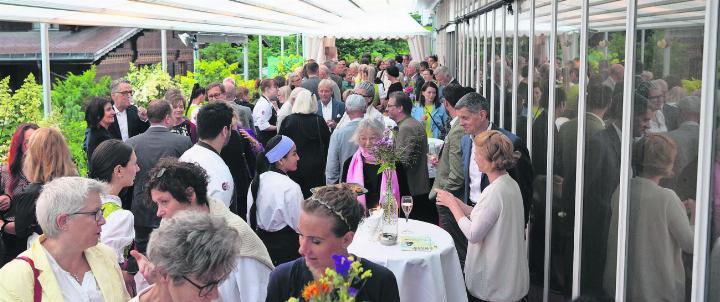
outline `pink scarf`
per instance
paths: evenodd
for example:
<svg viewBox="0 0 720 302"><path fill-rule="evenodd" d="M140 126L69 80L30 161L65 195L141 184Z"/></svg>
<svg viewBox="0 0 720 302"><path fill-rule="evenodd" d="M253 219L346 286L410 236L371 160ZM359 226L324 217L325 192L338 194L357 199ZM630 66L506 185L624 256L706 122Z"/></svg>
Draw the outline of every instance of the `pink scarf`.
<svg viewBox="0 0 720 302"><path fill-rule="evenodd" d="M352 158L348 169L346 181L349 183L357 183L364 186L363 164L361 148L359 148L355 153ZM400 198L399 185L396 171L392 171L392 187L393 193L399 208ZM384 172L381 179L380 194L381 199L385 194L386 190L387 178ZM364 195L361 195L356 198L362 204L363 208L366 208L366 200Z"/></svg>

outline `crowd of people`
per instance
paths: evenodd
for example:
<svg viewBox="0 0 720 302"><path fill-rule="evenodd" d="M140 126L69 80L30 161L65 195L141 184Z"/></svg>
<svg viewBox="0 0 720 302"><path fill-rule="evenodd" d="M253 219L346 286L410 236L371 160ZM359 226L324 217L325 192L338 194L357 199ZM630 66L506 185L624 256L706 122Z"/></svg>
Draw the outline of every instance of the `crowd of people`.
<svg viewBox="0 0 720 302"><path fill-rule="evenodd" d="M519 301L527 299L531 284L542 284L543 269L545 161L548 144L556 144L554 178L562 179L555 203L561 227L557 239L562 253L552 286L562 291L569 281L572 253L577 128L577 66L568 66L564 85L549 85L547 65L521 66L517 112L505 111L504 125L490 121L500 121L499 103L510 102L511 80L501 94L499 77L476 88L462 86L434 55L417 61L407 55L385 60L364 55L358 62L330 61L320 64L312 60L285 76L258 80L256 97L229 78L205 87L195 86L189 97L174 88L144 108L132 104L133 87L125 80L112 81L110 97L95 97L86 104L88 178L79 177L65 140L57 129L28 123L17 127L0 181L0 212L2 216L2 250L0 300L133 301L182 301L189 296L228 301L281 301L301 296L304 285L322 276L333 264L332 255L347 255L361 219L381 202L389 181L397 198L411 195L415 203L410 218L438 225L451 235L464 273L469 301ZM697 157L699 98L682 94L676 81L638 78L633 105L633 175L630 206L629 293L636 300L677 300L684 296L685 282L682 253L692 253L694 210L694 180L687 180ZM586 136L587 140L586 181L583 238L583 291L602 298L613 294L617 230L622 94L622 64L589 75ZM361 301L400 301L398 285L391 270L361 258L362 265L373 273L356 294ZM403 156L393 172L378 174L381 164L373 150L389 129ZM536 68L540 76L531 100L527 100L527 68ZM555 121L548 121L549 89L555 89ZM357 183L368 191L361 196L336 183ZM440 154L431 154L429 140L444 140ZM513 113L521 124L517 135L509 131ZM527 115L532 115L533 133L523 131ZM556 141L548 142L548 127L554 127ZM532 159L524 142L532 137ZM496 68L509 68L499 59ZM644 257L651 250L657 257Z"/></svg>

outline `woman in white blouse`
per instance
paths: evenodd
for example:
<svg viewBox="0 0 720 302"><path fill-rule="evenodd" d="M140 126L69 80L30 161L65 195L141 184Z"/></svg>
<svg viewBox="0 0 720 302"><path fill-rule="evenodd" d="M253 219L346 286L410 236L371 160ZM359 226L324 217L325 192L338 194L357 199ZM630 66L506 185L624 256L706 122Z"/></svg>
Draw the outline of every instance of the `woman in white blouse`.
<svg viewBox="0 0 720 302"><path fill-rule="evenodd" d="M467 205L446 191L437 190L437 203L449 208L469 242L465 268L465 278L471 301L518 301L527 295L529 287L529 275L524 238L524 215L522 197L519 187L506 171L513 166L519 157L510 140L499 131L489 130L481 133L474 138L475 150L475 163L481 172L487 176L490 183L482 192L474 207Z"/></svg>
<svg viewBox="0 0 720 302"><path fill-rule="evenodd" d="M286 173L297 170L299 158L295 144L288 136L278 135L269 140L266 147L266 151L258 154L256 177L251 182L247 197L247 220L252 228L264 243L275 266L299 258L298 227L301 204L304 199L300 186L291 179Z"/></svg>
<svg viewBox="0 0 720 302"><path fill-rule="evenodd" d="M112 249L99 242L101 234L101 227L105 222L99 196L107 190L106 185L99 181L78 177L59 177L45 184L37 200L37 220L44 234L34 240L30 248L8 263L0 269L0 301L72 301L95 302L128 301L130 297L126 290L116 256Z"/></svg>
<svg viewBox="0 0 720 302"><path fill-rule="evenodd" d="M136 154L130 146L117 139L111 139L103 142L96 148L89 161L89 177L109 184L109 193L100 195L104 217L106 222L102 227L101 242L112 248L116 252L117 261L123 270L124 278L130 294L134 296L134 283L132 275L127 273L127 262L135 235L134 228L134 217L131 211L124 210L119 195L122 189L132 186L136 175L139 170Z"/></svg>

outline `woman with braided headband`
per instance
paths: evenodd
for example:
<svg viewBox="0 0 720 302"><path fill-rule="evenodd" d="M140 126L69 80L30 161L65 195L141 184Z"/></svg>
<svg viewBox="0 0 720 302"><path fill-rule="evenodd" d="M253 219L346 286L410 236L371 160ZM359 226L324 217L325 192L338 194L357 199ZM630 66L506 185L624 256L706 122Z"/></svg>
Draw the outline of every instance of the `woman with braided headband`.
<svg viewBox="0 0 720 302"><path fill-rule="evenodd" d="M279 265L271 274L268 289L268 296L266 301L287 301L288 298L301 296L304 286L310 282L319 278L324 274L326 268L334 268L334 262L333 255L349 256L347 248L352 242L363 212L362 206L357 202L355 193L348 188L341 186L328 186L317 189L313 195L303 202L298 228L300 236L300 244L299 253L303 256L293 261ZM392 302L399 301L399 293L395 277L391 271L384 267L361 258L360 261L363 268L372 272L372 276L365 280L365 284L352 284L353 288L357 289L356 301Z"/></svg>
<svg viewBox="0 0 720 302"><path fill-rule="evenodd" d="M299 158L294 141L287 136L279 135L271 138L267 143L265 152L258 153L256 177L251 182L247 198L247 220L252 228L262 240L267 248L274 265L294 260L299 257L298 251L298 233L297 228L303 196L300 186L289 177L286 173L297 170Z"/></svg>

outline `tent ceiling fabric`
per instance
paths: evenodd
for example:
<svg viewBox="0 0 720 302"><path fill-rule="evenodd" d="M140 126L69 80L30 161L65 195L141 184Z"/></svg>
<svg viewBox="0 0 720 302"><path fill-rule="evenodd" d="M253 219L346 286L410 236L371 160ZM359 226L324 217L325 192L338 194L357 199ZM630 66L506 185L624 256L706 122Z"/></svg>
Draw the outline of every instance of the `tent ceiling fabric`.
<svg viewBox="0 0 720 302"><path fill-rule="evenodd" d="M409 15L413 5L406 0L220 0L99 0L0 0L0 20L23 22L42 22L56 24L95 26L110 26L187 31L271 35L286 35L300 33L310 36L330 36L338 38L405 38L429 33Z"/></svg>

